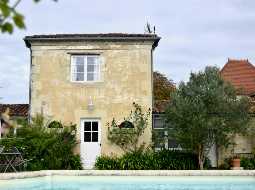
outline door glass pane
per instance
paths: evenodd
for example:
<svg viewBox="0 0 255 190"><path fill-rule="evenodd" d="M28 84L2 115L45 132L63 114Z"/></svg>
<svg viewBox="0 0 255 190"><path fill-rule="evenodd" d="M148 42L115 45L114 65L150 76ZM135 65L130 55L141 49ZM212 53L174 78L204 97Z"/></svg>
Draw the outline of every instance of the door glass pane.
<svg viewBox="0 0 255 190"><path fill-rule="evenodd" d="M91 122L85 122L84 125L84 131L91 131Z"/></svg>
<svg viewBox="0 0 255 190"><path fill-rule="evenodd" d="M91 142L91 132L84 132L84 142Z"/></svg>
<svg viewBox="0 0 255 190"><path fill-rule="evenodd" d="M92 131L98 131L98 122L92 122Z"/></svg>
<svg viewBox="0 0 255 190"><path fill-rule="evenodd" d="M98 132L92 132L92 142L98 142Z"/></svg>

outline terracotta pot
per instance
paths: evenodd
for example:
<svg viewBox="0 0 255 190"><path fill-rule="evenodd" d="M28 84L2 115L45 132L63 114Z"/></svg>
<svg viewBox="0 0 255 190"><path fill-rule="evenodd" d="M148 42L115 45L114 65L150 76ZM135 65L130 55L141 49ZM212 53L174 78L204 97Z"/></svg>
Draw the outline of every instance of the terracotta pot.
<svg viewBox="0 0 255 190"><path fill-rule="evenodd" d="M233 159L232 160L232 167L240 167L240 158L235 158Z"/></svg>

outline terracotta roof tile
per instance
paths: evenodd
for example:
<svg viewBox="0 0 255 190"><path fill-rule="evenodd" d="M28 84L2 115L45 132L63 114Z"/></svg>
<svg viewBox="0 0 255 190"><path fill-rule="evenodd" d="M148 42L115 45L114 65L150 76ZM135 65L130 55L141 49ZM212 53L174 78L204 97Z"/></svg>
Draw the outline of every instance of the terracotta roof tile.
<svg viewBox="0 0 255 190"><path fill-rule="evenodd" d="M222 77L227 81L228 81L233 84L235 88L240 90L239 94L244 95L250 95L255 93L255 67L247 60L235 60L229 59L228 61L222 69L221 72Z"/></svg>
<svg viewBox="0 0 255 190"><path fill-rule="evenodd" d="M10 116L15 116L26 117L28 116L29 104L0 104L0 114L5 112L8 107L10 110Z"/></svg>

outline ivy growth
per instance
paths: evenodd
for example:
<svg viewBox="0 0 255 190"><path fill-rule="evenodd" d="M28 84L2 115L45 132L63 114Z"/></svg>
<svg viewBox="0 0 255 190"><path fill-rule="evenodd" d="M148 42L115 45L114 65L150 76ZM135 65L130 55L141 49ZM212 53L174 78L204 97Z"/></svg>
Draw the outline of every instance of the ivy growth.
<svg viewBox="0 0 255 190"><path fill-rule="evenodd" d="M151 110L149 109L144 113L140 105L133 103L133 110L132 110L127 118L124 118L124 121L119 124L116 121L114 117L111 123L106 124L108 125L108 134L107 136L109 141L114 144L118 146L125 152L132 152L137 150L143 146L144 146L144 143L140 144L142 146L139 146L139 140L142 134L143 134L149 123L149 118ZM123 123L132 123L134 127L124 127Z"/></svg>

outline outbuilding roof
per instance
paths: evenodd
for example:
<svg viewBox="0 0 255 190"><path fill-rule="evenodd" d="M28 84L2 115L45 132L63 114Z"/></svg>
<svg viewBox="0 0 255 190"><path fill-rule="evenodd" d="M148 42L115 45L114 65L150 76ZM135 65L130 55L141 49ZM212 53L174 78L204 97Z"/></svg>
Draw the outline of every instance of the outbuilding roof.
<svg viewBox="0 0 255 190"><path fill-rule="evenodd" d="M0 115L5 112L8 107L9 109L9 115L11 116L26 117L28 116L29 104L0 104Z"/></svg>
<svg viewBox="0 0 255 190"><path fill-rule="evenodd" d="M27 47L31 47L31 42L40 42L59 41L152 41L153 43L153 49L157 46L160 39L160 37L155 34L137 34L117 33L99 33L97 34L60 34L42 35L38 35L26 36L24 39L25 42Z"/></svg>
<svg viewBox="0 0 255 190"><path fill-rule="evenodd" d="M239 94L242 95L250 95L255 94L255 67L247 60L241 60L229 59L228 61L222 69L221 71L221 75L225 80L230 82L235 88L240 90Z"/></svg>

